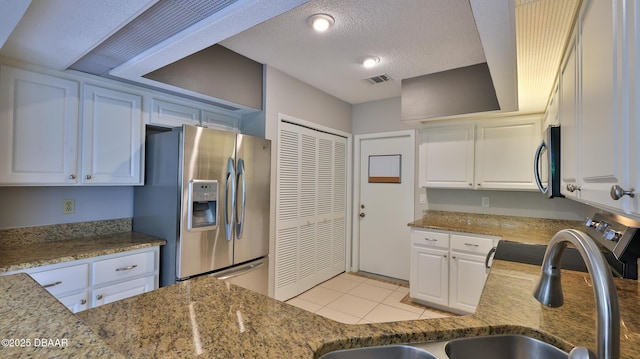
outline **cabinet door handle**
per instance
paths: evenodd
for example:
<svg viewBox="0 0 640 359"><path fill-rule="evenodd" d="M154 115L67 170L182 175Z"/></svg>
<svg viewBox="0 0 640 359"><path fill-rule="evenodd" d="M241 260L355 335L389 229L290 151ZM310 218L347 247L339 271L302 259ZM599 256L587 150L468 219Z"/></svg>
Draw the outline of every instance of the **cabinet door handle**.
<svg viewBox="0 0 640 359"><path fill-rule="evenodd" d="M572 193L576 191L580 191L581 189L581 187L573 184L567 184L566 188L567 190L568 191Z"/></svg>
<svg viewBox="0 0 640 359"><path fill-rule="evenodd" d="M47 284L42 286L44 287L42 288L48 288L56 286L62 284L62 281L55 281L57 282Z"/></svg>
<svg viewBox="0 0 640 359"><path fill-rule="evenodd" d="M85 305L87 302L87 301L84 297L80 302L81 305Z"/></svg>
<svg viewBox="0 0 640 359"><path fill-rule="evenodd" d="M125 267L123 267L115 269L115 271L126 271L131 270L137 267L137 264L135 264Z"/></svg>
<svg viewBox="0 0 640 359"><path fill-rule="evenodd" d="M485 267L486 269L490 269L489 262L491 258L492 254L496 253L497 247L492 247L491 249L486 256L485 261Z"/></svg>
<svg viewBox="0 0 640 359"><path fill-rule="evenodd" d="M632 198L634 198L635 197L634 188L630 188L629 190L625 190L621 187L618 185L614 185L611 187L610 194L612 199L614 200L618 200L622 198L623 196L627 195Z"/></svg>
<svg viewBox="0 0 640 359"><path fill-rule="evenodd" d="M439 240L425 237L424 240L432 242L436 242Z"/></svg>
<svg viewBox="0 0 640 359"><path fill-rule="evenodd" d="M76 179L76 175L74 174L70 174L69 177L69 179L73 180Z"/></svg>
<svg viewBox="0 0 640 359"><path fill-rule="evenodd" d="M97 301L98 300L102 300L103 299L103 295L101 294L100 294L96 296Z"/></svg>
<svg viewBox="0 0 640 359"><path fill-rule="evenodd" d="M479 246L478 244L468 243L464 243L465 246L475 247L479 247Z"/></svg>
<svg viewBox="0 0 640 359"><path fill-rule="evenodd" d="M92 179L92 175L88 174L84 177L88 180L91 180Z"/></svg>

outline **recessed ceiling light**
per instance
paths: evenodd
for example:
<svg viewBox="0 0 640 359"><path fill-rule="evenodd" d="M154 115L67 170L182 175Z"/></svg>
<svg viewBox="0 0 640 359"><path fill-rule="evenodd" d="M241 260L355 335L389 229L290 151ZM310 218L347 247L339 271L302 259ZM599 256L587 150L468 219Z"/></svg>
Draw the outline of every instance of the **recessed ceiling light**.
<svg viewBox="0 0 640 359"><path fill-rule="evenodd" d="M324 32L329 28L335 23L335 19L331 16L327 14L314 14L308 18L308 23L318 32Z"/></svg>
<svg viewBox="0 0 640 359"><path fill-rule="evenodd" d="M362 65L367 68L369 68L373 67L380 62L380 59L378 57L372 56L367 56L362 59Z"/></svg>

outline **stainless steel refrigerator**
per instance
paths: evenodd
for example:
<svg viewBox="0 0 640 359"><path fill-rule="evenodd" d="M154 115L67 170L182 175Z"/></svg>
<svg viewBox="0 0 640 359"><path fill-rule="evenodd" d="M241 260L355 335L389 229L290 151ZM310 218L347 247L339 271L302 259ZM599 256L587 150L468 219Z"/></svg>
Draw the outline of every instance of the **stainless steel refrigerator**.
<svg viewBox="0 0 640 359"><path fill-rule="evenodd" d="M187 125L169 131L148 135L146 143L145 184L134 189L134 207L133 230L165 239L168 243L160 248L160 285L165 286L202 274L209 273L267 295L268 271L270 188L270 141L261 138Z"/></svg>

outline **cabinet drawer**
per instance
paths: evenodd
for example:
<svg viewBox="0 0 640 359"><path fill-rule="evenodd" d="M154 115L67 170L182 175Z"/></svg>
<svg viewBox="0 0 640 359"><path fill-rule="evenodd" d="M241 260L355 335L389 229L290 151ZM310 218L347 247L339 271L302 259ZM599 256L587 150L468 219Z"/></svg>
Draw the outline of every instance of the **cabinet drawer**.
<svg viewBox="0 0 640 359"><path fill-rule="evenodd" d="M484 255L490 251L493 246L494 239L489 238L485 238L472 236L458 235L451 235L451 251L459 251L472 253L476 253Z"/></svg>
<svg viewBox="0 0 640 359"><path fill-rule="evenodd" d="M154 252L145 252L131 255L125 255L120 257L98 261L93 264L93 285L98 285L117 280L122 280L136 276L154 272L155 257Z"/></svg>
<svg viewBox="0 0 640 359"><path fill-rule="evenodd" d="M49 291L52 295L69 292L89 287L89 272L87 263L72 266L38 272L30 273L30 276Z"/></svg>
<svg viewBox="0 0 640 359"><path fill-rule="evenodd" d="M95 307L131 297L137 295L154 290L155 289L156 277L154 274L149 276L111 285L96 289L92 293L93 307Z"/></svg>
<svg viewBox="0 0 640 359"><path fill-rule="evenodd" d="M427 231L417 230L412 230L411 233L412 244L416 245L449 249L449 234L445 233Z"/></svg>

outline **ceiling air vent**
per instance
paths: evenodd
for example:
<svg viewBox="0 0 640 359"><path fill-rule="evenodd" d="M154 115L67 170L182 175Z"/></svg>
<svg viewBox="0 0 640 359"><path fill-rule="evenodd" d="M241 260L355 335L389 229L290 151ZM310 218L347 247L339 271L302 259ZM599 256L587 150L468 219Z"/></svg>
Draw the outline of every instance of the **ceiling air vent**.
<svg viewBox="0 0 640 359"><path fill-rule="evenodd" d="M375 76L365 79L371 84L378 84L390 81L392 79L386 74L383 74Z"/></svg>

